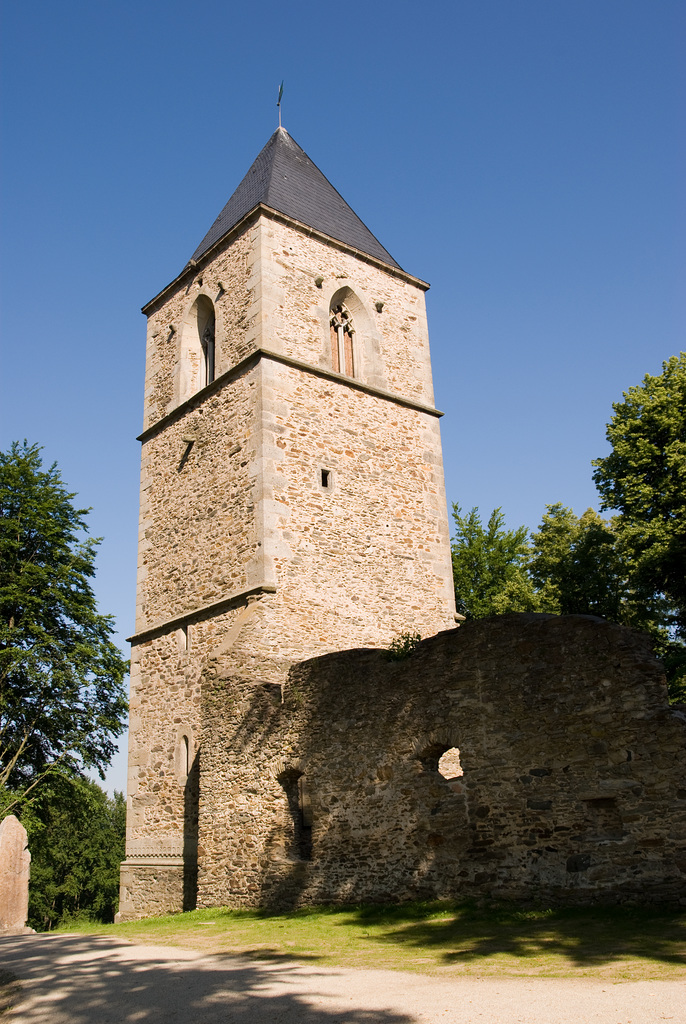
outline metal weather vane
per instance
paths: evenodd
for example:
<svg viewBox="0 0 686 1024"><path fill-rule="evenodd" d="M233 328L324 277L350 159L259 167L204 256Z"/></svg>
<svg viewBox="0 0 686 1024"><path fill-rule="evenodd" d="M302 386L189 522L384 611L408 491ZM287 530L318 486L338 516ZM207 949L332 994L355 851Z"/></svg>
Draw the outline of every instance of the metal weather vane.
<svg viewBox="0 0 686 1024"><path fill-rule="evenodd" d="M284 83L282 79L278 92L277 106L279 113L279 127L281 127L281 103L283 92Z"/></svg>

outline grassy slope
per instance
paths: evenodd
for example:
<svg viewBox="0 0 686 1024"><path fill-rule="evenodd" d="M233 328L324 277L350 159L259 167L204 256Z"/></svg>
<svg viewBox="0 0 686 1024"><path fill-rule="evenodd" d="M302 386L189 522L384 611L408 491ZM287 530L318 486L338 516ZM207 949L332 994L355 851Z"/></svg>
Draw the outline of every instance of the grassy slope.
<svg viewBox="0 0 686 1024"><path fill-rule="evenodd" d="M72 930L101 932L136 942L175 945L214 953L239 952L261 957L281 957L331 966L402 969L444 975L572 977L591 976L608 980L686 977L686 909L625 908L524 909L505 905L482 908L472 904L416 903L404 905L318 908L275 914L252 910L212 909L107 926L75 923Z"/></svg>

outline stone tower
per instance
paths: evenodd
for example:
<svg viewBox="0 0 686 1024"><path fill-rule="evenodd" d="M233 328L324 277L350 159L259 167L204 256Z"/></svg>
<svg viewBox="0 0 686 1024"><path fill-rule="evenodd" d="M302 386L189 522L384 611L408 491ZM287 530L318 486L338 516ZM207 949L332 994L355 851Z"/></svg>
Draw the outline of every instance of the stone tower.
<svg viewBox="0 0 686 1024"><path fill-rule="evenodd" d="M438 413L434 405L424 294L429 285L403 271L286 131L280 127L267 143L179 276L142 309L148 318L136 622L132 644L127 853L122 869L123 918L193 906L198 826L203 814L200 701L207 660L225 652L239 652L260 679L293 661L348 648L385 645L407 630L425 637L454 626L454 604Z"/></svg>

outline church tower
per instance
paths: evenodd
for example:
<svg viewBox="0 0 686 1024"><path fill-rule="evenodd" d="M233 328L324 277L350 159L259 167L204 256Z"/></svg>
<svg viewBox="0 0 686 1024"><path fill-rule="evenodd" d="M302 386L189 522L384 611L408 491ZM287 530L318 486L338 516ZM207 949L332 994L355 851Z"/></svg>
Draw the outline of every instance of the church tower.
<svg viewBox="0 0 686 1024"><path fill-rule="evenodd" d="M262 679L261 662L284 665L333 651L364 646L385 647L402 632L431 635L454 626L454 603L438 412L434 405L424 294L429 285L402 270L285 130L279 127L264 147L179 276L142 309L148 317L136 621L132 642L127 854L122 869L121 915L125 918L194 906L198 824L203 809L200 698L208 660L219 652L242 651Z"/></svg>

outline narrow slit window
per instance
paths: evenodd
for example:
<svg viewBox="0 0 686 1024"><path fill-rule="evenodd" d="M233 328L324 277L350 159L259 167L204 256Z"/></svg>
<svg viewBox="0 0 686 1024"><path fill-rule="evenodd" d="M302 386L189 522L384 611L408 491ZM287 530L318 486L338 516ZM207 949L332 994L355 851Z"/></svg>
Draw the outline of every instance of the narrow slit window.
<svg viewBox="0 0 686 1024"><path fill-rule="evenodd" d="M204 363L204 384L206 385L214 381L215 377L215 318L213 312L204 328L201 340L202 344Z"/></svg>
<svg viewBox="0 0 686 1024"><path fill-rule="evenodd" d="M289 835L285 836L287 850L298 859L304 861L311 860L313 851L312 840L312 807L309 789L301 773L295 770L289 770L279 777L279 781L285 792L287 800L290 820Z"/></svg>
<svg viewBox="0 0 686 1024"><path fill-rule="evenodd" d="M185 785L192 768L192 743L187 733L177 734L174 757L175 770L177 778L181 785Z"/></svg>
<svg viewBox="0 0 686 1024"><path fill-rule="evenodd" d="M327 469L321 469L321 486L325 489L329 489L331 484L331 472Z"/></svg>

